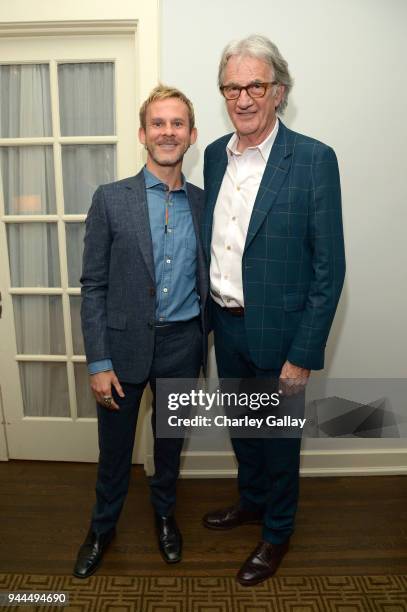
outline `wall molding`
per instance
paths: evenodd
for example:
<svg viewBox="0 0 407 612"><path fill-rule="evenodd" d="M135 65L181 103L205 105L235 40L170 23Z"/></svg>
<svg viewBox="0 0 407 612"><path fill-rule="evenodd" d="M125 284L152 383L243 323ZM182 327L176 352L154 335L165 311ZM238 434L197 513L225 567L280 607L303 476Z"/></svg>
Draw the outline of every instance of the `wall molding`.
<svg viewBox="0 0 407 612"><path fill-rule="evenodd" d="M400 475L407 474L407 448L393 449L345 450L306 450L301 452L301 463L300 474L305 477L330 476ZM230 451L212 452L191 451L182 455L180 478L235 478L237 473L234 454ZM153 455L148 453L144 466L147 475L151 475L154 471Z"/></svg>
<svg viewBox="0 0 407 612"><path fill-rule="evenodd" d="M7 37L40 36L83 35L130 34L134 34L137 29L138 24L138 20L80 20L76 21L49 21L27 22L0 22L0 35L2 38Z"/></svg>

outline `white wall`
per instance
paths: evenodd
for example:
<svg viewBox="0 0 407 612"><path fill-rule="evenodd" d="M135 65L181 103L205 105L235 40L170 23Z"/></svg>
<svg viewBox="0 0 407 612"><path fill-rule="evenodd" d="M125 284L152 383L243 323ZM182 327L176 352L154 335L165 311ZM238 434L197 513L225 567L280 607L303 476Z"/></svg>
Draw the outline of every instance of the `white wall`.
<svg viewBox="0 0 407 612"><path fill-rule="evenodd" d="M250 0L205 0L161 0L161 79L182 88L195 104L199 137L195 150L188 153L184 170L191 180L202 186L203 150L208 143L232 129L216 84L217 68L222 49L229 40L253 33L263 33L276 43L288 63L295 82L284 119L288 127L326 142L335 149L340 163L343 197L343 210L348 268L345 286L328 344L325 375L335 378L407 378L405 347L407 340L407 250L405 245L407 229L407 124L405 117L407 106L407 83L405 77L407 2L403 0ZM303 448L317 458L316 465L323 466L326 459L319 451L357 450L356 455L350 456L350 474L353 460L360 466L385 466L384 456L375 452L406 447L406 440L356 440L305 440ZM344 465L339 453L337 465ZM385 458L392 464L391 454Z"/></svg>
<svg viewBox="0 0 407 612"><path fill-rule="evenodd" d="M190 153L185 167L191 180L202 186L203 150L208 143L231 129L216 85L217 67L222 48L229 40L253 33L265 34L276 43L289 64L295 83L284 120L288 127L326 142L336 150L340 165L343 195L343 209L348 270L345 287L328 346L326 374L333 377L406 377L405 345L407 341L407 181L405 177L407 162L407 83L405 78L407 3L403 0L291 0L284 2L273 0L205 0L162 0L161 76L163 81L177 85L191 97L195 105L199 135L197 150Z"/></svg>

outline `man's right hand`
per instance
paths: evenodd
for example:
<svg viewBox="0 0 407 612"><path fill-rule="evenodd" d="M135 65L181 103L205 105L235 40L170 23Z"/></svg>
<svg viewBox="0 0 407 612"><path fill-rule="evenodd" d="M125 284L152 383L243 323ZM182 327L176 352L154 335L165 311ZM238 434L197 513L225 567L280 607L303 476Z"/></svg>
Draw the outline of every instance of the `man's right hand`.
<svg viewBox="0 0 407 612"><path fill-rule="evenodd" d="M111 410L120 410L117 404L113 399L108 405L103 399L107 397L112 398L112 384L120 397L125 397L125 395L114 370L109 370L90 375L90 385L94 396L99 404L105 408Z"/></svg>

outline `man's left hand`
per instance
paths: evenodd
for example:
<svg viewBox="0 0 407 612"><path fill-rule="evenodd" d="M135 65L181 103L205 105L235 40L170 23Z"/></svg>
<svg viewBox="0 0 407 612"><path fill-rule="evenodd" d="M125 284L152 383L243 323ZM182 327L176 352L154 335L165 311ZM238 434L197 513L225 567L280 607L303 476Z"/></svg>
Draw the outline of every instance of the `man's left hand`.
<svg viewBox="0 0 407 612"><path fill-rule="evenodd" d="M310 370L295 365L286 360L283 366L280 375L279 381L281 390L283 395L293 395L303 390L307 383L310 375Z"/></svg>

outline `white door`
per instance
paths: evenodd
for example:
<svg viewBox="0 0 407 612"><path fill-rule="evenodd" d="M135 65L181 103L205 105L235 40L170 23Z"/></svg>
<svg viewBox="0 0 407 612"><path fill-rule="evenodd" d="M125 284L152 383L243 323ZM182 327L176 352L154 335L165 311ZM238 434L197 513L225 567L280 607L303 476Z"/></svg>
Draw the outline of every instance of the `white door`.
<svg viewBox="0 0 407 612"><path fill-rule="evenodd" d="M0 260L1 314L0 322L1 370L0 381L9 458L90 461L97 459L95 407L89 388L80 324L80 277L84 224L93 192L99 184L134 174L140 165L140 150L137 143L138 108L135 35L116 35L107 36L66 36L6 39L0 40Z"/></svg>

